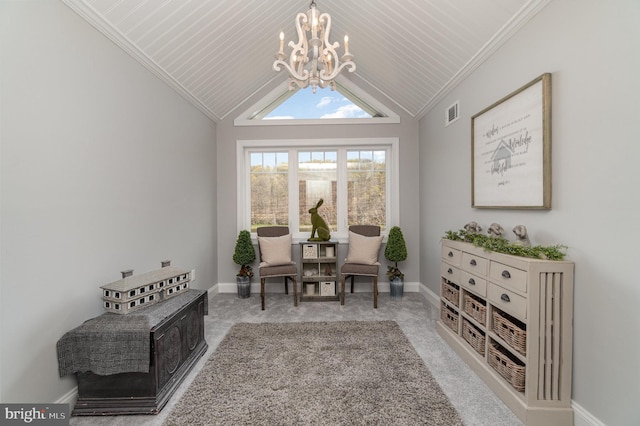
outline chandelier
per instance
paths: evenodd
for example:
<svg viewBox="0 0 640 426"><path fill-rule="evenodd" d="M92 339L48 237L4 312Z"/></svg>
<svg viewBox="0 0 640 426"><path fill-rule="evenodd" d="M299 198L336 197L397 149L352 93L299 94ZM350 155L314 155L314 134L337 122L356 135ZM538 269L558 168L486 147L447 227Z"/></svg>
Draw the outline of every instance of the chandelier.
<svg viewBox="0 0 640 426"><path fill-rule="evenodd" d="M352 73L357 66L352 62L353 56L349 53L348 44L348 35L344 36L344 53L340 59L336 50L341 46L338 42L330 43L329 38L331 27L331 16L327 13L320 13L316 7L315 0L311 0L310 9L305 13L298 13L295 19L295 24L298 36L298 42L289 41L288 46L292 49L289 55L289 62L284 62L287 57L284 51L284 33L280 32L280 46L273 64L274 71L279 71L284 67L289 73L289 90L294 90L296 85L301 88L305 88L311 85L314 94L317 87L323 88L330 86L331 90L335 90L335 79L345 66Z"/></svg>

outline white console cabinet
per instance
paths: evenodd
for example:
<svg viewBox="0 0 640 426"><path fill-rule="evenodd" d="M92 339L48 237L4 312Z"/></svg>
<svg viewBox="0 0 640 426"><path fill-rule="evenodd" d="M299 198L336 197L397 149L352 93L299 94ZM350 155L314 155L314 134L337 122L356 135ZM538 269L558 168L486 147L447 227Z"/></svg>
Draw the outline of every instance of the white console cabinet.
<svg viewBox="0 0 640 426"><path fill-rule="evenodd" d="M487 251L468 243L444 239L442 243L440 320L436 328L442 337L526 425L564 426L573 424L573 411L571 405L572 364L572 342L574 263L567 261L552 261L524 258Z"/></svg>

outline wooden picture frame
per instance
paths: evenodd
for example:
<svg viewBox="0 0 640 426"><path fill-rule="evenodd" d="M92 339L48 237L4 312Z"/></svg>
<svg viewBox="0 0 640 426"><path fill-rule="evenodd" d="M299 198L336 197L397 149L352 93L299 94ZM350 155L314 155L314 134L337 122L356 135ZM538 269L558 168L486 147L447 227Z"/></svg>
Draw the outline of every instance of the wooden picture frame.
<svg viewBox="0 0 640 426"><path fill-rule="evenodd" d="M513 209L551 209L551 73L545 73L472 117L471 154L472 208Z"/></svg>

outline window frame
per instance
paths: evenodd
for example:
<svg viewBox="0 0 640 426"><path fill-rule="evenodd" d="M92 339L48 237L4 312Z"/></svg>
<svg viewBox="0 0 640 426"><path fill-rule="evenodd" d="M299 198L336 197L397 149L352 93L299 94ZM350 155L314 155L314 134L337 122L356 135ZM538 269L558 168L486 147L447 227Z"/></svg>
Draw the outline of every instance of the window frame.
<svg viewBox="0 0 640 426"><path fill-rule="evenodd" d="M237 178L238 195L237 200L237 232L244 229L251 230L250 153L257 151L289 152L289 188L296 188L298 179L297 167L298 157L298 151L338 149L337 183L340 191L347 191L347 184L346 151L351 149L358 150L386 150L386 191L387 197L385 230L382 232L384 236L393 225L399 222L399 138L388 137L382 138L315 139L243 140L236 140ZM298 232L299 226L298 210L299 195L297 191L291 191L289 195L289 226L294 240L306 240L309 236L309 232ZM332 238L342 242L348 242L347 215L347 205L338 198L338 230L332 230ZM257 239L256 233L252 232L252 239ZM291 167L292 162L296 163L296 167ZM345 166L341 167L342 160Z"/></svg>
<svg viewBox="0 0 640 426"><path fill-rule="evenodd" d="M358 87L352 82L345 78L338 76L336 81L341 88L338 92L357 105L360 102L365 103L369 108L380 112L384 116L365 118L336 118L314 119L288 119L270 120L254 119L254 117L260 117L263 110L276 103L284 102L289 96L293 95L289 89L288 80L283 82L264 97L238 116L234 121L234 126L238 127L245 126L289 126L312 125L322 124L323 125L334 125L338 124L345 125L358 124L356 125L371 124L396 124L400 123L400 116L375 99L366 92Z"/></svg>

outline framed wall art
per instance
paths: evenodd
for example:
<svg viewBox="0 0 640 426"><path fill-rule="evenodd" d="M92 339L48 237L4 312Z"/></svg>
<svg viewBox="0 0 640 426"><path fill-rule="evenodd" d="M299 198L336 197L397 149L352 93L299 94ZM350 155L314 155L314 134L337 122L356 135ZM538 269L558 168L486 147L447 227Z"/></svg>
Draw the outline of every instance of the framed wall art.
<svg viewBox="0 0 640 426"><path fill-rule="evenodd" d="M477 208L512 209L551 209L551 73L545 73L472 117L472 207Z"/></svg>

